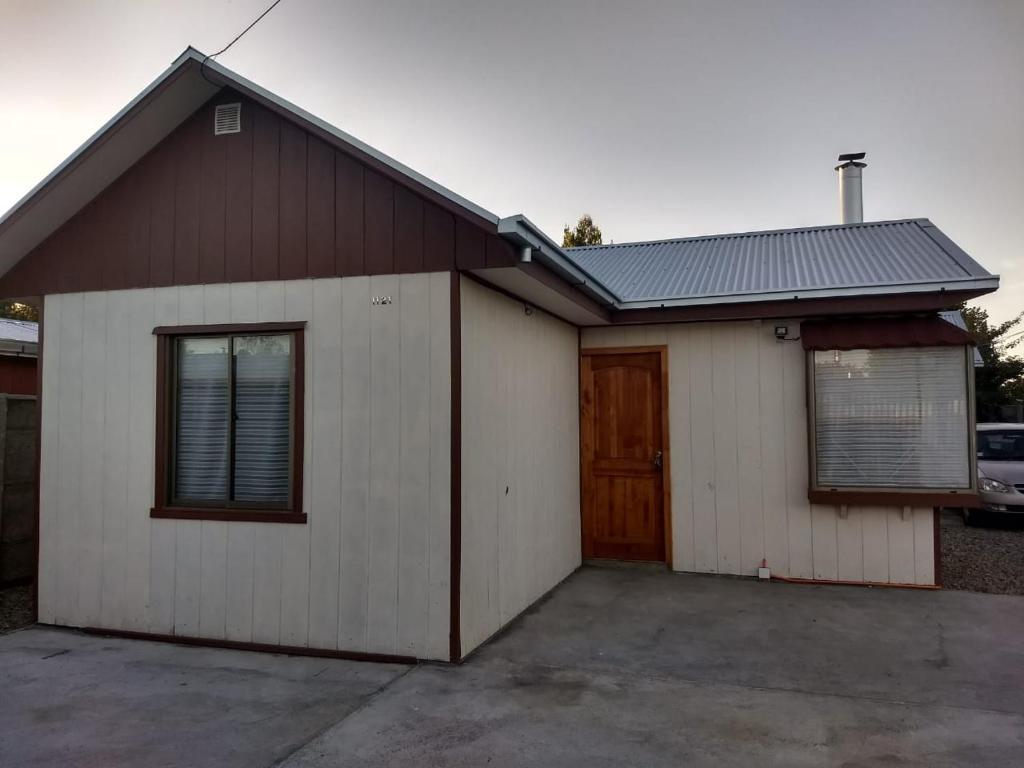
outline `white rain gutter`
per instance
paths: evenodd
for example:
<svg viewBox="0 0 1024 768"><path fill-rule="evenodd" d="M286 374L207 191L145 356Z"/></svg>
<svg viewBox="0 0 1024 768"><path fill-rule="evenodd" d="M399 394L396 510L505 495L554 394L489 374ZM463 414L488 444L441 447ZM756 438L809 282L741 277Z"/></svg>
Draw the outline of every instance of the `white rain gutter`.
<svg viewBox="0 0 1024 768"><path fill-rule="evenodd" d="M520 247L520 260L525 263L536 262L548 268L576 287L581 289L606 306L616 308L620 307L620 299L604 285L579 267L546 235L522 214L503 218L497 222L497 229L499 234Z"/></svg>
<svg viewBox="0 0 1024 768"><path fill-rule="evenodd" d="M694 297L631 300L617 304L615 308L623 310L696 306L718 304L762 302L886 295L901 293L939 293L969 290L996 290L999 284L999 275L984 277L962 278L936 281L882 284L869 286L846 287L840 286L793 291L785 290L766 292L743 292L728 294L705 295Z"/></svg>

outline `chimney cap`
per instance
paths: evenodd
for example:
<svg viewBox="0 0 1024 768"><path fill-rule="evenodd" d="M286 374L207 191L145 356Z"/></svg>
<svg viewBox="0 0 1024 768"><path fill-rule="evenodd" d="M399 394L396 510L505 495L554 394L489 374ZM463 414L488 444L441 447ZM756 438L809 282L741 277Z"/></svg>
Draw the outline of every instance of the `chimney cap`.
<svg viewBox="0 0 1024 768"><path fill-rule="evenodd" d="M866 167L866 163L861 162L866 156L866 152L857 152L855 153L851 153L839 154L838 159L840 165L836 166L835 170L839 170L851 166L859 168Z"/></svg>

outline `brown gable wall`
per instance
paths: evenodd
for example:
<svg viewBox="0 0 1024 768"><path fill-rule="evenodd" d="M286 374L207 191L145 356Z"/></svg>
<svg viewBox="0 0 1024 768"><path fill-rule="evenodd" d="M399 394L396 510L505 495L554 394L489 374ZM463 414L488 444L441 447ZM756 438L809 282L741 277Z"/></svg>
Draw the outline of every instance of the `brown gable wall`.
<svg viewBox="0 0 1024 768"><path fill-rule="evenodd" d="M514 248L492 232L487 232L470 219L459 216L371 168L294 123L240 95L225 90L209 102L0 279L0 297L27 297L52 293L176 285L468 269L515 264ZM233 135L213 136L213 113L216 103L242 101L242 132Z"/></svg>

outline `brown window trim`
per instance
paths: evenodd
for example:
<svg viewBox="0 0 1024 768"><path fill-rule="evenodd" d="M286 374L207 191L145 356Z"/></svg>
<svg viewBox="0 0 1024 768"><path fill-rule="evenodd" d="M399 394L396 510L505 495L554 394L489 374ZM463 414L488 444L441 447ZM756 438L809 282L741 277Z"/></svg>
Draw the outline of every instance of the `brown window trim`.
<svg viewBox="0 0 1024 768"><path fill-rule="evenodd" d="M899 490L828 490L811 488L808 492L809 502L817 504L866 506L963 507L980 506L980 498L973 490L955 491L923 491L919 492Z"/></svg>
<svg viewBox="0 0 1024 768"><path fill-rule="evenodd" d="M305 524L308 518L303 511L302 489L304 430L304 341L306 321L295 322L248 323L155 327L153 332L157 339L155 470L154 504L150 512L150 518ZM291 496L287 509L271 509L241 506L173 506L169 498L169 445L171 409L171 358L176 338L182 336L210 336L243 333L291 333L293 337L293 428L292 437Z"/></svg>

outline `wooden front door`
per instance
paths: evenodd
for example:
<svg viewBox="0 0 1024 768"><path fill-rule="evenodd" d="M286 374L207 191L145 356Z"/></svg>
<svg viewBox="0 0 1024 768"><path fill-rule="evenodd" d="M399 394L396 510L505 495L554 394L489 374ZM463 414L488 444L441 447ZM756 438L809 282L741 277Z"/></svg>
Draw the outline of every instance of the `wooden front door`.
<svg viewBox="0 0 1024 768"><path fill-rule="evenodd" d="M583 350L581 365L581 387L582 537L583 557L666 562L667 407L667 395L664 374L665 350L647 348L640 351L622 350Z"/></svg>

